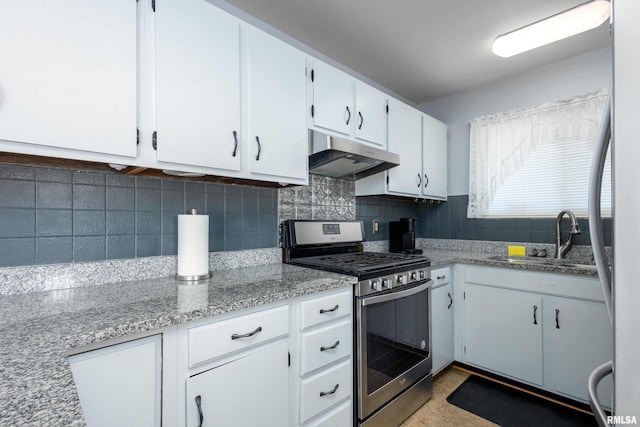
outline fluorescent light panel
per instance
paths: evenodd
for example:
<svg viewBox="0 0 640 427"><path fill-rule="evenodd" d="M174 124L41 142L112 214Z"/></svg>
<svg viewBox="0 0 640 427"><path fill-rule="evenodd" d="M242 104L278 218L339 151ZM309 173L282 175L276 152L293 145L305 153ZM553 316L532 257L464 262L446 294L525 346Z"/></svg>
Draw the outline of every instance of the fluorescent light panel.
<svg viewBox="0 0 640 427"><path fill-rule="evenodd" d="M493 43L492 50L495 55L503 57L509 57L580 33L598 27L609 18L611 6L609 1L603 0L594 0L545 19L497 37Z"/></svg>

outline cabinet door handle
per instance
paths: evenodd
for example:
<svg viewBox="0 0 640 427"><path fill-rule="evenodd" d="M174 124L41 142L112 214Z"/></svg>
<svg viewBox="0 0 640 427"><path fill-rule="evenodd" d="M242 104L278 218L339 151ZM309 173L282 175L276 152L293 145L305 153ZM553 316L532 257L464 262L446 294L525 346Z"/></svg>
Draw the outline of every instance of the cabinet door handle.
<svg viewBox="0 0 640 427"><path fill-rule="evenodd" d="M346 106L346 111L348 114L348 116L346 122L347 126L349 124L351 117L351 112L348 106Z"/></svg>
<svg viewBox="0 0 640 427"><path fill-rule="evenodd" d="M333 349L337 348L340 343L339 341L336 341L334 345L326 347L322 346L320 349L321 352L329 350L333 350Z"/></svg>
<svg viewBox="0 0 640 427"><path fill-rule="evenodd" d="M323 314L332 312L336 311L339 307L339 306L337 303L333 308L329 309L320 309L320 314Z"/></svg>
<svg viewBox="0 0 640 427"><path fill-rule="evenodd" d="M426 173L425 175L424 173L425 183L424 187L426 188L429 182L429 179Z"/></svg>
<svg viewBox="0 0 640 427"><path fill-rule="evenodd" d="M233 134L235 143L234 148L232 155L234 157L236 157L238 145L237 133L234 129Z"/></svg>
<svg viewBox="0 0 640 427"><path fill-rule="evenodd" d="M420 173L418 173L417 176L417 187L420 188L422 183L422 178Z"/></svg>
<svg viewBox="0 0 640 427"><path fill-rule="evenodd" d="M441 280L446 278L446 275L441 275L443 276L437 276L437 280Z"/></svg>
<svg viewBox="0 0 640 427"><path fill-rule="evenodd" d="M237 339L250 337L262 331L262 327L260 326L253 331L245 334L233 334L231 337L232 340L236 340Z"/></svg>
<svg viewBox="0 0 640 427"><path fill-rule="evenodd" d="M327 392L320 392L320 397L324 397L325 396L335 394L339 387L339 384L336 384L332 390Z"/></svg>
<svg viewBox="0 0 640 427"><path fill-rule="evenodd" d="M559 309L555 309L555 315L556 325L556 329L560 329L559 322Z"/></svg>
<svg viewBox="0 0 640 427"><path fill-rule="evenodd" d="M448 298L449 296L450 301L447 308L450 309L453 303L453 301L452 297L450 293L448 293Z"/></svg>
<svg viewBox="0 0 640 427"><path fill-rule="evenodd" d="M203 413L201 403L201 396L199 395L195 397L195 401L197 406L199 417L199 422L198 427L202 427L203 423Z"/></svg>
<svg viewBox="0 0 640 427"><path fill-rule="evenodd" d="M537 322L537 305L534 305L533 310L533 324L535 325L539 324Z"/></svg>
<svg viewBox="0 0 640 427"><path fill-rule="evenodd" d="M261 144L258 136L256 136L256 141L258 145L258 152L256 156L256 161L259 161L261 150Z"/></svg>
<svg viewBox="0 0 640 427"><path fill-rule="evenodd" d="M358 127L358 129L361 129L363 124L364 119L362 114L360 113L362 112L358 112L358 114L360 118L360 123Z"/></svg>

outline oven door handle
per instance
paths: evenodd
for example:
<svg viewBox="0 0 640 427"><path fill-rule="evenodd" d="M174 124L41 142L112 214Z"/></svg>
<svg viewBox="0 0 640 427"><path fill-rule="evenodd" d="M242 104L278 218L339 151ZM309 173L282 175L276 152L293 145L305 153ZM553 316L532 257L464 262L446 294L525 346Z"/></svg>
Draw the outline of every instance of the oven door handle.
<svg viewBox="0 0 640 427"><path fill-rule="evenodd" d="M428 279L427 282L413 288L398 292L394 292L378 296L368 297L362 299L360 304L364 307L370 305L384 302L392 300L398 299L416 294L423 291L429 287L431 279Z"/></svg>

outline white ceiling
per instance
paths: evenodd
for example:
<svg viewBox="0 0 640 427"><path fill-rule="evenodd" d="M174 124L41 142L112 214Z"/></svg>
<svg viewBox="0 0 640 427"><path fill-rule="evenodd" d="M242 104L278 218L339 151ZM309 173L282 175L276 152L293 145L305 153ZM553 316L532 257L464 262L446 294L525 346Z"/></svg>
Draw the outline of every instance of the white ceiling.
<svg viewBox="0 0 640 427"><path fill-rule="evenodd" d="M578 5L587 0L299 0L226 0L232 5L248 13L351 69L415 103L420 104L454 93L489 84L515 74L610 45L609 27L608 22L594 30L509 58L501 58L491 54L491 44L497 36Z"/></svg>

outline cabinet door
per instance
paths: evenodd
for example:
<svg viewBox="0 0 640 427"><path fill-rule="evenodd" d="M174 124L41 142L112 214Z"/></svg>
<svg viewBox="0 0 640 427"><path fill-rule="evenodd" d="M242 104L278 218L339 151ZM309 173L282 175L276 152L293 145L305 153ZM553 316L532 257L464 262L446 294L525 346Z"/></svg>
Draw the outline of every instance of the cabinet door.
<svg viewBox="0 0 640 427"><path fill-rule="evenodd" d="M68 359L77 389L86 423L90 427L103 426L108 427L129 425L155 427L161 425L161 334L150 337L136 340L73 356Z"/></svg>
<svg viewBox="0 0 640 427"><path fill-rule="evenodd" d="M244 357L187 379L186 425L250 427L259 426L286 426L289 422L288 359L287 341L282 341Z"/></svg>
<svg viewBox="0 0 640 427"><path fill-rule="evenodd" d="M66 0L58 1L35 0L31 1L3 1L0 14L0 67L0 139L62 148L136 157L136 3L128 0L101 1L97 0Z"/></svg>
<svg viewBox="0 0 640 427"><path fill-rule="evenodd" d="M239 37L240 25L238 20L203 0L163 0L156 5L156 75L157 159L161 161L239 171L240 167L241 148L236 143L240 138L240 72Z"/></svg>
<svg viewBox="0 0 640 427"><path fill-rule="evenodd" d="M249 28L249 62L248 80L249 112L250 164L251 172L269 175L305 179L308 175L308 148L306 116L306 78L305 73L306 59L303 53L287 44L255 28Z"/></svg>
<svg viewBox="0 0 640 427"><path fill-rule="evenodd" d="M433 373L436 373L453 361L454 357L453 324L453 295L451 283L432 289L432 349L433 359Z"/></svg>
<svg viewBox="0 0 640 427"><path fill-rule="evenodd" d="M386 144L387 116L386 117L387 98L385 94L372 87L362 83L358 82L355 85L355 104L356 108L355 127L355 138L372 143L380 146L386 148Z"/></svg>
<svg viewBox="0 0 640 427"><path fill-rule="evenodd" d="M356 119L353 107L353 82L350 76L343 72L326 64L319 62L315 62L313 66L313 125L345 134L350 135L354 120Z"/></svg>
<svg viewBox="0 0 640 427"><path fill-rule="evenodd" d="M464 332L465 362L542 386L542 357L543 353L542 342L542 300L540 296L521 292L467 284L465 288L465 327Z"/></svg>
<svg viewBox="0 0 640 427"><path fill-rule="evenodd" d="M400 165L390 169L388 173L388 192L417 196L421 194L422 179L421 150L421 120L422 113L398 101L389 100L388 126L388 151L396 153L400 156Z"/></svg>
<svg viewBox="0 0 640 427"><path fill-rule="evenodd" d="M423 156L422 160L423 164L423 177L422 194L426 197L442 200L447 200L447 125L427 115L423 115L423 131L422 138Z"/></svg>
<svg viewBox="0 0 640 427"><path fill-rule="evenodd" d="M597 367L613 358L613 335L604 304L563 298L550 298L547 305L550 310L545 315L545 333L552 337L552 362L546 365L553 371L551 376L555 384L555 391L585 401L589 400L587 384L588 378L592 371ZM611 408L612 385L611 376L600 382L598 390L600 401L605 405Z"/></svg>

